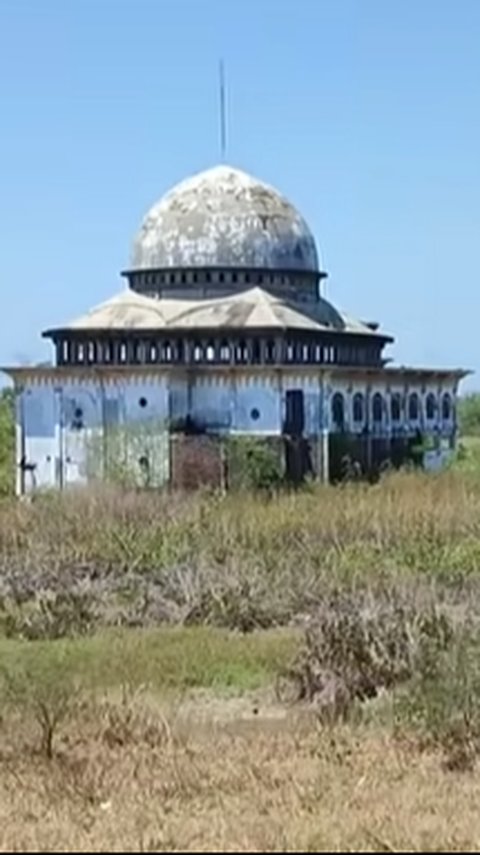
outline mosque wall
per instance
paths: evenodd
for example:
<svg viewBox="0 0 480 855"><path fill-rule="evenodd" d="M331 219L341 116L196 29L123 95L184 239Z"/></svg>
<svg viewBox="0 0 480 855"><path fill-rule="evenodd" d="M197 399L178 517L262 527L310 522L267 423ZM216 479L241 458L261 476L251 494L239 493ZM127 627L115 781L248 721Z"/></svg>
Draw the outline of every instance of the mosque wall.
<svg viewBox="0 0 480 855"><path fill-rule="evenodd" d="M173 422L190 417L199 429L209 432L267 436L281 435L286 425L288 393L301 393L303 404L303 433L313 439L324 431L361 436L368 424L369 434L379 439L407 438L419 430L445 440L453 447L455 432L455 408L456 384L454 380L444 383L419 378L408 385L402 377L389 376L372 383L364 379L302 371L293 367L262 372L208 372L186 375L164 372L126 376L114 373L98 377L76 375L43 377L32 375L17 398L17 493L24 493L40 488L60 488L70 485L83 485L111 474L141 485L159 486L169 480L169 427ZM433 469L438 463L438 457L430 461Z"/></svg>
<svg viewBox="0 0 480 855"><path fill-rule="evenodd" d="M169 392L165 378L152 377L148 379L106 379L100 382L83 378L70 379L60 384L54 381L31 381L25 385L17 400L17 493L30 492L38 488L60 488L71 485L84 485L107 475L109 470L116 472L118 478L140 484L146 481L159 485L168 479L168 442Z"/></svg>

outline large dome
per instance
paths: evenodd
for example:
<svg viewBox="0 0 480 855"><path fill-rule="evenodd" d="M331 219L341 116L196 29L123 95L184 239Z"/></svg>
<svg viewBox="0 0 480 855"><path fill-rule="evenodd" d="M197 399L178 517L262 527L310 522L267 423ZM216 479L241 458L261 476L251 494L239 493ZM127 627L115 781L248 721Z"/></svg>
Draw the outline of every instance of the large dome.
<svg viewBox="0 0 480 855"><path fill-rule="evenodd" d="M185 180L173 188L148 212L134 241L131 270L219 267L318 272L318 258L314 239L306 223L294 206L273 188L241 171L227 166L217 166Z"/></svg>

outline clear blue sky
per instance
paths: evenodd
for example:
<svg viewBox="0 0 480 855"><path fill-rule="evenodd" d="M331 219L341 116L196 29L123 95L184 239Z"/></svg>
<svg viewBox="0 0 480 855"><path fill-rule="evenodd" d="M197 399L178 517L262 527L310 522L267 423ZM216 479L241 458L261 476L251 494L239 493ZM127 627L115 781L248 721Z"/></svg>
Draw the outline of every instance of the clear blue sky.
<svg viewBox="0 0 480 855"><path fill-rule="evenodd" d="M472 367L479 373L468 385L480 388L479 296L480 199L480 0L174 0L0 0L0 363L50 358L49 345L40 339L41 329L71 319L120 289L119 271L128 265L131 239L146 209L175 181L218 162L218 59L222 54L227 62L230 137L228 160L279 187L299 206L313 229L329 276L328 297L343 309L362 318L377 320L398 339L393 352L398 362Z"/></svg>

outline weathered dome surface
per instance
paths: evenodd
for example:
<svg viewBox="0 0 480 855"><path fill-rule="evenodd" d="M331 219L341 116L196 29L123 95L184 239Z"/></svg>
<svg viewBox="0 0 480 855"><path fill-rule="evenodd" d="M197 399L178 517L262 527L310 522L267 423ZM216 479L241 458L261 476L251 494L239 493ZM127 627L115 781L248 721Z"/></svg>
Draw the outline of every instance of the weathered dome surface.
<svg viewBox="0 0 480 855"><path fill-rule="evenodd" d="M240 170L227 166L217 166L185 180L173 188L148 212L134 241L131 269L138 270L170 268L217 267L269 269L273 270L314 272L318 271L318 257L314 239L306 223L294 206L273 188Z"/></svg>

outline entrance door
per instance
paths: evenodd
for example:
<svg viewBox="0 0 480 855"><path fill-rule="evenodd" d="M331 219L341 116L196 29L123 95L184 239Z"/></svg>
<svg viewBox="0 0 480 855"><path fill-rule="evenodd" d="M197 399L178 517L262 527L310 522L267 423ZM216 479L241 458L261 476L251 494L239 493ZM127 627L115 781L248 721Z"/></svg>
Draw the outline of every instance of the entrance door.
<svg viewBox="0 0 480 855"><path fill-rule="evenodd" d="M302 436L305 425L305 415L304 394L302 390L295 389L286 391L286 413L284 427L284 433L291 436Z"/></svg>

